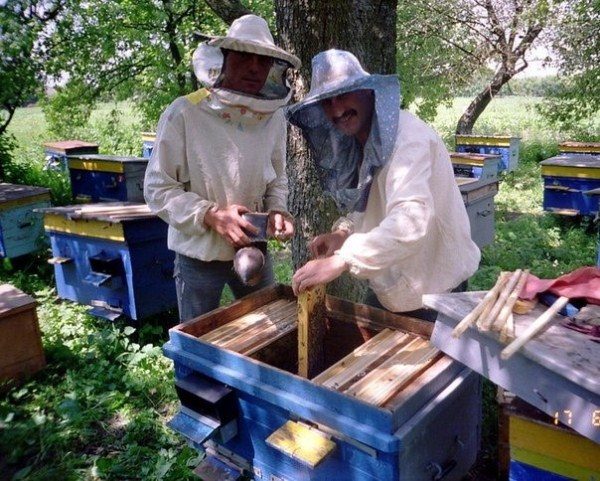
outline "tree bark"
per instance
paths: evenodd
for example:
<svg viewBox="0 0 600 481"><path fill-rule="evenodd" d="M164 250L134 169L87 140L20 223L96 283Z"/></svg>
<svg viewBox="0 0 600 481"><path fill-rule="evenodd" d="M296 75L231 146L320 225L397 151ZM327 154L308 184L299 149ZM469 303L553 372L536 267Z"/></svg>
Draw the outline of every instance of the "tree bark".
<svg viewBox="0 0 600 481"><path fill-rule="evenodd" d="M319 52L331 48L345 49L355 54L366 70L375 73L396 73L395 49L397 0L374 1L370 0L276 0L275 4L278 39L281 46L299 57L303 67L291 77L296 92L293 101L297 101L304 97L309 89L312 57ZM292 244L292 258L295 269L305 263L309 257L307 243L313 236L329 231L334 221L339 215L332 201L325 196L319 184L317 174L301 133L296 127L290 127L288 146L288 173L290 189L289 207L296 220L296 232ZM355 282L346 276L328 288L330 293L353 300L359 300L365 291L364 284Z"/></svg>

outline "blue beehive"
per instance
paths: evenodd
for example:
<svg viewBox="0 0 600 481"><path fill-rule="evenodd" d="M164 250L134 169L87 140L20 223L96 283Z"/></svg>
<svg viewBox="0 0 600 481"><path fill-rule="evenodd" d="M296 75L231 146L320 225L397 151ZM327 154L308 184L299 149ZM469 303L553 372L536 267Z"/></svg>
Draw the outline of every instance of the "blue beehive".
<svg viewBox="0 0 600 481"><path fill-rule="evenodd" d="M457 135L455 136L456 152L501 155L501 161L499 165L499 171L513 171L518 167L520 138L519 137L503 136L469 135Z"/></svg>
<svg viewBox="0 0 600 481"><path fill-rule="evenodd" d="M73 196L75 200L96 202L101 201L117 201L144 202L143 191L144 174L149 160L139 157L133 157L98 155L73 155L68 157L68 164Z"/></svg>
<svg viewBox="0 0 600 481"><path fill-rule="evenodd" d="M395 481L440 479L455 481L461 479L475 460L479 439L480 381L473 373L431 347L427 339L432 324L328 297L326 310L327 326L324 338L325 367L317 376L307 379L298 375L298 353L297 302L288 286L272 286L170 330L170 340L164 346L165 355L174 361L177 392L181 401L181 410L169 424L207 455L195 472L203 479L233 480L247 474L255 480L318 481Z"/></svg>
<svg viewBox="0 0 600 481"><path fill-rule="evenodd" d="M579 155L565 154L541 161L541 172L544 182L544 195L543 206L544 210L565 215L573 215L592 216L599 212L599 196L593 193L600 188L600 156L590 155Z"/></svg>
<svg viewBox="0 0 600 481"><path fill-rule="evenodd" d="M62 298L93 306L92 314L113 319L122 314L136 320L176 307L176 296L173 275L174 253L167 248L167 224L151 213L145 204L121 203L102 203L44 209L44 226L51 243L53 257L48 261L54 265L58 296Z"/></svg>
<svg viewBox="0 0 600 481"><path fill-rule="evenodd" d="M495 181L498 177L498 172L501 159L501 155L481 154L476 154L457 152L451 152L450 156L453 166L455 177L475 179L482 181L482 183Z"/></svg>
<svg viewBox="0 0 600 481"><path fill-rule="evenodd" d="M41 240L44 234L42 215L34 211L38 208L51 207L50 190L45 188L4 183L0 183L0 258L12 258L31 253L39 249Z"/></svg>
<svg viewBox="0 0 600 481"><path fill-rule="evenodd" d="M43 144L45 155L46 167L52 169L67 170L67 158L69 155L86 154L97 154L99 149L98 144L76 140L65 140L67 141L48 142Z"/></svg>
<svg viewBox="0 0 600 481"><path fill-rule="evenodd" d="M596 142L578 142L566 141L559 144L559 148L560 152L564 154L577 155L600 155L600 143Z"/></svg>
<svg viewBox="0 0 600 481"><path fill-rule="evenodd" d="M152 132L142 132L142 157L146 158L150 158L152 154L153 149L156 138L156 134Z"/></svg>

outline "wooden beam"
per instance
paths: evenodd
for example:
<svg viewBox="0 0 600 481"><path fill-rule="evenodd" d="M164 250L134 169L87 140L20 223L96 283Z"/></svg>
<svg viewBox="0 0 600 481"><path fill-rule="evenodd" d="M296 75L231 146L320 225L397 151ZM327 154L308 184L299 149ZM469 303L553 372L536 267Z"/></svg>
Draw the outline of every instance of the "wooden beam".
<svg viewBox="0 0 600 481"><path fill-rule="evenodd" d="M316 375L322 370L324 362L324 351L323 338L325 330L326 313L325 298L325 285L319 285L311 290L301 293L298 298L298 374L305 378L310 379Z"/></svg>

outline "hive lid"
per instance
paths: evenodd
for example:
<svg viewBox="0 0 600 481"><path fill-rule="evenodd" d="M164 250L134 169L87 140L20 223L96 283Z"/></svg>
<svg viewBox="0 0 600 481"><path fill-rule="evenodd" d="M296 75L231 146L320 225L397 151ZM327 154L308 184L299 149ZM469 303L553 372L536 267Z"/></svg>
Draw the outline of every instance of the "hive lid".
<svg viewBox="0 0 600 481"><path fill-rule="evenodd" d="M141 157L133 156L103 155L105 154L72 154L74 155L69 155L69 159L76 159L88 161L101 161L106 162L129 163L133 163L138 162L143 163L147 163L149 159Z"/></svg>
<svg viewBox="0 0 600 481"><path fill-rule="evenodd" d="M39 209L42 213L49 214L59 215L70 220L96 220L114 223L145 218L157 217L150 210L147 204L130 202L106 202L100 203Z"/></svg>
<svg viewBox="0 0 600 481"><path fill-rule="evenodd" d="M0 287L0 319L14 313L36 304L35 300L30 296L24 293L10 284L2 284Z"/></svg>
<svg viewBox="0 0 600 481"><path fill-rule="evenodd" d="M564 141L559 144L560 152L589 152L600 153L600 142L584 142Z"/></svg>
<svg viewBox="0 0 600 481"><path fill-rule="evenodd" d="M588 168L600 168L600 156L592 155L573 155L563 154L545 160L540 163L543 166L575 167Z"/></svg>
<svg viewBox="0 0 600 481"><path fill-rule="evenodd" d="M475 327L469 327L458 339L452 336L453 329L467 314L471 312L483 297L484 292L467 292L430 295L424 296L423 303L439 312L432 337L432 343L442 351L538 408L551 415L558 411L573 410L572 428L586 436L600 443L600 426L593 425L594 415L600 407L600 344L585 335L562 326L560 320L529 341L513 356L505 361L500 358L500 353L505 346L499 339L499 334L494 331L480 331ZM521 315L514 315L515 333L517 337L539 316L546 310L546 306L537 306L531 312Z"/></svg>
<svg viewBox="0 0 600 481"><path fill-rule="evenodd" d="M450 152L450 156L453 163L462 164L484 165L485 160L502 159L500 154L486 154L472 153L454 152Z"/></svg>
<svg viewBox="0 0 600 481"><path fill-rule="evenodd" d="M71 154L80 153L98 153L98 144L77 140L64 140L66 141L48 142L42 144L48 150L49 150L67 155Z"/></svg>
<svg viewBox="0 0 600 481"><path fill-rule="evenodd" d="M50 189L42 187L23 185L4 183L0 183L0 206L3 204L7 204L23 199L38 197L42 200L46 199L50 200Z"/></svg>

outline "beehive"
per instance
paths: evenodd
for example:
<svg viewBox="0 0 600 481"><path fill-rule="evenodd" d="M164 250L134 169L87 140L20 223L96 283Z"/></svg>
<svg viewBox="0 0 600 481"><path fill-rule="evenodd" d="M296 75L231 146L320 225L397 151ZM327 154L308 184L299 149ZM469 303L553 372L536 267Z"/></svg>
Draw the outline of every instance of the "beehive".
<svg viewBox="0 0 600 481"><path fill-rule="evenodd" d="M164 346L165 355L174 361L177 392L181 401L180 411L170 423L171 427L182 434L195 446L206 451L207 456L196 471L203 478L225 480L247 475L257 480L363 481L433 479L438 476L457 481L465 474L475 459L479 440L480 386L478 377L429 345L430 323L328 297L325 311L326 327L323 338L324 365L322 370L310 379L299 375L298 334L298 306L289 286L272 286L171 329L169 342Z"/></svg>
<svg viewBox="0 0 600 481"><path fill-rule="evenodd" d="M43 144L46 160L46 166L50 168L58 168L66 171L67 167L67 158L69 155L84 154L97 154L99 150L98 144L76 140L64 140L66 141L48 142Z"/></svg>
<svg viewBox="0 0 600 481"><path fill-rule="evenodd" d="M149 159L151 157L155 142L156 138L156 134L152 132L141 132L142 140L142 157Z"/></svg>
<svg viewBox="0 0 600 481"><path fill-rule="evenodd" d="M498 192L498 181L483 182L476 179L458 178L459 187L469 218L472 240L481 248L493 243L495 235L495 196Z"/></svg>
<svg viewBox="0 0 600 481"><path fill-rule="evenodd" d="M599 210L599 202L600 196L596 194L600 187L600 156L592 155L581 155L565 154L548 159L541 162L541 173L544 183L544 195L543 206L544 210L559 214L568 215L594 216Z"/></svg>
<svg viewBox="0 0 600 481"><path fill-rule="evenodd" d="M78 155L68 156L68 165L72 191L74 199L81 202L117 201L144 202L143 191L144 177L148 159L137 157L98 155Z"/></svg>
<svg viewBox="0 0 600 481"><path fill-rule="evenodd" d="M450 157L452 162L455 177L464 178L477 179L482 183L493 182L497 180L501 156L488 154L478 154L455 152L451 152Z"/></svg>
<svg viewBox="0 0 600 481"><path fill-rule="evenodd" d="M52 257L49 261L54 265L58 296L62 298L93 306L91 313L111 320L123 314L134 320L140 320L153 314L165 311L176 306L176 296L173 275L174 253L167 248L167 224L150 212L145 204L116 202L52 208L44 210L44 226L52 246Z"/></svg>
<svg viewBox="0 0 600 481"><path fill-rule="evenodd" d="M507 170L512 171L518 167L520 138L510 136L488 135L470 135L458 134L455 136L456 152L501 155L501 161L499 165L499 171Z"/></svg>
<svg viewBox="0 0 600 481"><path fill-rule="evenodd" d="M34 210L50 206L50 190L45 188L14 184L0 183L0 257L12 258L31 253L39 249L43 244L43 226L42 215Z"/></svg>
<svg viewBox="0 0 600 481"><path fill-rule="evenodd" d="M566 154L572 154L595 155L600 155L600 143L596 142L580 142L567 141L559 143L559 149L561 153Z"/></svg>
<svg viewBox="0 0 600 481"><path fill-rule="evenodd" d="M36 372L45 366L45 360L36 311L36 303L34 299L12 286L4 283L0 288L0 381L20 380Z"/></svg>

